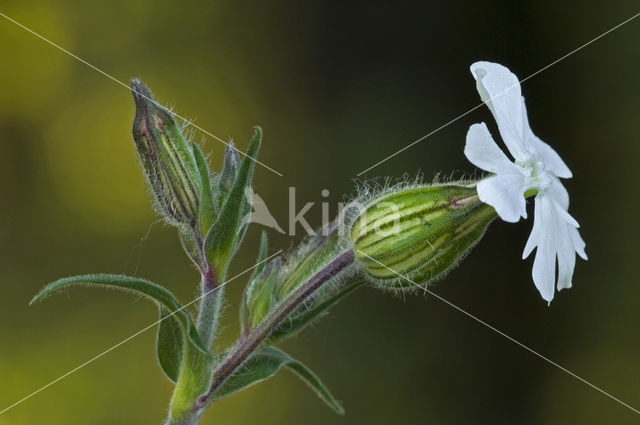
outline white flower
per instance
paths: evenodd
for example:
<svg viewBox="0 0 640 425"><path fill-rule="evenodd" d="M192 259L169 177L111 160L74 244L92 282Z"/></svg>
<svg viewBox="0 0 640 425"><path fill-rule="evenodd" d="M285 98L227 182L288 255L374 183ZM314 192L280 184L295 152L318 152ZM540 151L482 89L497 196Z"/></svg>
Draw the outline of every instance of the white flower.
<svg viewBox="0 0 640 425"><path fill-rule="evenodd" d="M532 273L533 280L543 299L549 302L553 299L556 285L558 290L571 287L576 253L586 260L585 245L578 232L579 223L568 213L569 195L558 178L571 178L571 172L556 152L547 144L534 135L529 126L526 110L518 78L504 66L488 62L477 62L470 67L477 84L477 88L483 101L487 104L497 123L503 141L515 161L510 160L494 141L484 123L471 125L466 138L465 154L470 161L480 168L495 174L478 182L477 189L480 199L493 207L501 218L508 222L517 222L521 217L526 218L525 192L535 193L534 225L523 253L523 260L537 247ZM556 258L558 265L558 274L556 283Z"/></svg>

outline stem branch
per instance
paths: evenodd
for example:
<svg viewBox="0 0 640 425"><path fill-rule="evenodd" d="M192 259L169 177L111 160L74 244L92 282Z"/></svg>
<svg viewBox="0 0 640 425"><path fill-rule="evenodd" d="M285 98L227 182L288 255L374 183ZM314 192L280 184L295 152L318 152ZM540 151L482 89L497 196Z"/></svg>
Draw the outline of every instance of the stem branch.
<svg viewBox="0 0 640 425"><path fill-rule="evenodd" d="M196 404L196 410L201 409L212 403L215 393L224 383L281 323L299 306L308 299L327 282L341 271L352 264L354 260L354 252L349 248L338 255L308 280L293 291L266 317L258 327L240 339L236 346L227 357L214 371L211 386L208 392L200 398Z"/></svg>

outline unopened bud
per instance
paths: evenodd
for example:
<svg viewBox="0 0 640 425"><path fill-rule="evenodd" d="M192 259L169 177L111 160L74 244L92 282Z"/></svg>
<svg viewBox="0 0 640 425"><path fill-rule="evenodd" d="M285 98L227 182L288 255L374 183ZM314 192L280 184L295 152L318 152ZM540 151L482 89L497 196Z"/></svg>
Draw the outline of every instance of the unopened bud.
<svg viewBox="0 0 640 425"><path fill-rule="evenodd" d="M352 224L350 235L357 260L365 273L381 286L392 288L404 288L426 283L443 275L459 262L470 248L481 238L487 226L496 216L494 209L481 202L474 187L445 185L404 189L384 194L370 201Z"/></svg>
<svg viewBox="0 0 640 425"><path fill-rule="evenodd" d="M198 217L199 205L200 177L192 150L183 136L170 111L155 102L149 89L139 80L131 80L131 89L136 109L132 132L137 151L147 179L153 193L157 210L174 224L187 224L194 225Z"/></svg>
<svg viewBox="0 0 640 425"><path fill-rule="evenodd" d="M237 150L234 145L233 141L229 141L225 150L222 168L220 172L216 177L215 184L215 191L217 198L218 205L223 205L227 198L236 179L239 168L239 162Z"/></svg>

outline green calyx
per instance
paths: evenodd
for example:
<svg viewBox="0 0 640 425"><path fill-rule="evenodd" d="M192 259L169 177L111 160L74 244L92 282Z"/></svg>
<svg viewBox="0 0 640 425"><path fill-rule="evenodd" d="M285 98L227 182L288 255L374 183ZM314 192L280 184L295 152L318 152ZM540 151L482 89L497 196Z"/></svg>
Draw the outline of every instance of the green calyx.
<svg viewBox="0 0 640 425"><path fill-rule="evenodd" d="M381 287L394 288L410 288L417 284L423 284L442 276L460 261L471 247L479 241L488 225L496 216L494 209L481 202L474 187L458 185L442 185L412 188L390 192L377 197L368 203L350 227L350 237L357 260L367 276Z"/></svg>
<svg viewBox="0 0 640 425"><path fill-rule="evenodd" d="M148 182L154 195L156 208L172 224L192 224L197 221L200 207L200 194L202 182L190 143L185 140L171 112L156 102L148 88L139 80L132 80L130 86L136 109L132 131L136 148Z"/></svg>

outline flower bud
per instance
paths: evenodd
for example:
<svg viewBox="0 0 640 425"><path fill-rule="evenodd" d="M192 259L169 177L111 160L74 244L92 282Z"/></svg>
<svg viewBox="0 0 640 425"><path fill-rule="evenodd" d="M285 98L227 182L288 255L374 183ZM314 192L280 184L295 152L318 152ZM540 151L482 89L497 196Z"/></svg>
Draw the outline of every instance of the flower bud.
<svg viewBox="0 0 640 425"><path fill-rule="evenodd" d="M131 80L131 89L136 109L132 132L138 155L155 199L156 209L172 223L193 225L197 221L199 208L200 177L192 150L183 137L170 111L155 102L149 89L139 80Z"/></svg>
<svg viewBox="0 0 640 425"><path fill-rule="evenodd" d="M481 202L474 187L444 185L412 188L383 194L370 201L351 226L350 235L357 260L366 274L382 287L403 288L425 283L442 276L461 260L469 249L480 239L488 225L496 216L494 209Z"/></svg>
<svg viewBox="0 0 640 425"><path fill-rule="evenodd" d="M239 169L239 162L237 150L234 145L233 141L230 141L226 147L221 171L216 178L216 192L219 205L224 204L232 188L237 176Z"/></svg>

